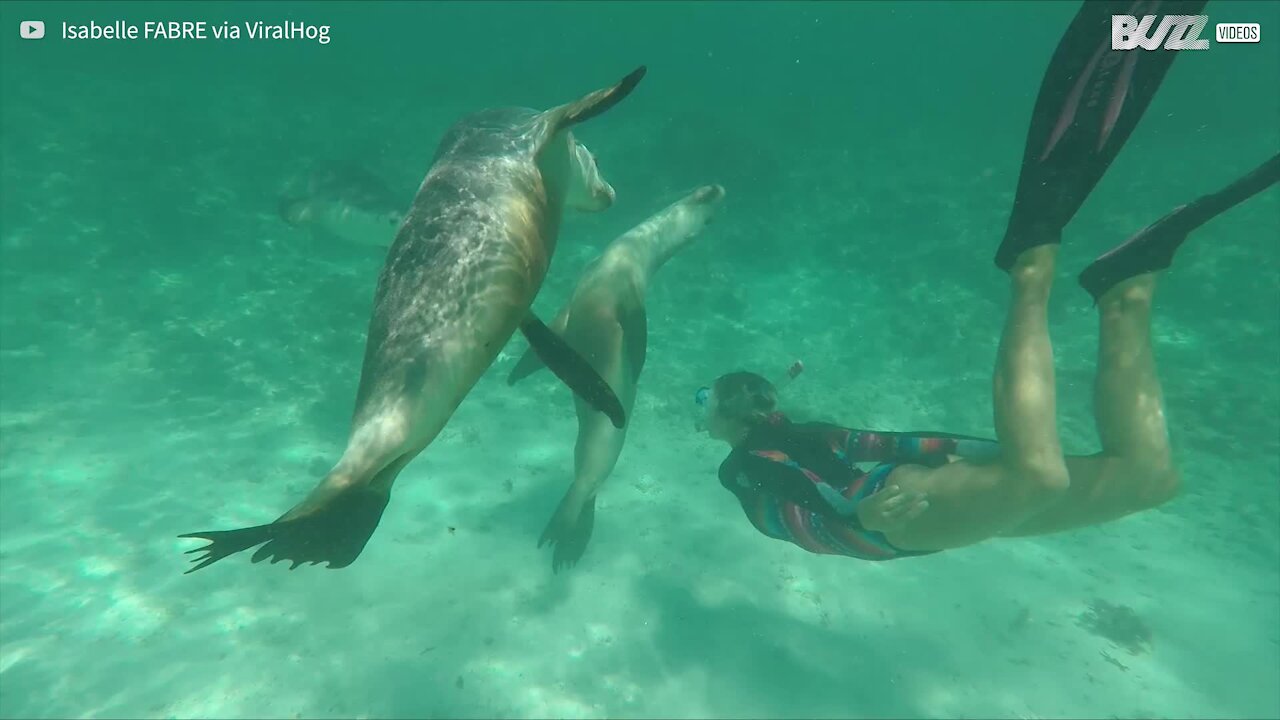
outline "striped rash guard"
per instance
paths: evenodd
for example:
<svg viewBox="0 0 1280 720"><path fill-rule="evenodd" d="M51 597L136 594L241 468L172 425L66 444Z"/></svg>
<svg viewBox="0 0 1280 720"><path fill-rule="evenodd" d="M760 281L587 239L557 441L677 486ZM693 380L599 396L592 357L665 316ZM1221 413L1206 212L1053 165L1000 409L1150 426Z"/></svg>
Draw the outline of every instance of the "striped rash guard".
<svg viewBox="0 0 1280 720"><path fill-rule="evenodd" d="M824 423L793 423L778 412L750 432L743 443L734 449L718 470L721 484L738 498L751 523L764 535L793 543L812 553L839 555L877 561L932 553L895 548L882 533L862 528L852 507L880 489L896 464L916 464L935 467L947 464L950 455L976 460L998 457L998 443L988 439L944 433L920 432L887 432L852 429ZM868 473L855 466L863 462L880 464Z"/></svg>

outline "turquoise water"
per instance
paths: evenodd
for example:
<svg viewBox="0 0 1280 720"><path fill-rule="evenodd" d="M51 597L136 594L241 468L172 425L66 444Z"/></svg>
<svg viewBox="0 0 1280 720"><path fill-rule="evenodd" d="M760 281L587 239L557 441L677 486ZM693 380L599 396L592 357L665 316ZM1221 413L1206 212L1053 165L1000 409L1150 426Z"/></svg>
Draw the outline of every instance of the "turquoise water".
<svg viewBox="0 0 1280 720"><path fill-rule="evenodd" d="M1273 189L1197 231L1162 282L1152 330L1184 492L1170 504L1102 526L881 564L812 555L758 535L714 477L725 448L693 432L693 390L732 368L774 374L799 357L808 369L783 397L788 411L857 426L992 435L990 377L1007 297L1007 279L990 264L1011 204L1029 115L1047 60L1078 3L395 3L3 3L0 15L0 717L1280 717L1280 194ZM613 82L641 63L649 72L631 98L578 130L618 195L608 212L566 218L553 266L533 308L546 319L565 301L582 269L608 242L699 184L721 183L728 193L715 224L663 269L648 294L649 348L627 447L601 496L594 539L577 568L554 575L536 539L571 478L576 420L569 392L548 377L508 387L504 379L526 344L516 336L429 449L403 472L384 520L358 562L342 571L251 565L243 554L187 577L184 532L268 523L302 497L334 462L345 442L382 250L292 228L277 213L281 188L310 167L340 162L365 167L408 204L445 129L462 114L494 105L553 106ZM1280 147L1280 4L1212 0L1209 22L1259 22L1263 41L1180 57L1129 144L1069 228L1050 314L1057 361L1060 430L1067 453L1097 449L1089 403L1098 331L1091 303L1072 278L1092 258L1179 204L1227 183ZM154 20L327 23L332 41L73 41L59 38L60 23ZM1136 651L1088 626L1090 611L1124 606L1151 641ZM22 19L46 20L44 40L19 39Z"/></svg>

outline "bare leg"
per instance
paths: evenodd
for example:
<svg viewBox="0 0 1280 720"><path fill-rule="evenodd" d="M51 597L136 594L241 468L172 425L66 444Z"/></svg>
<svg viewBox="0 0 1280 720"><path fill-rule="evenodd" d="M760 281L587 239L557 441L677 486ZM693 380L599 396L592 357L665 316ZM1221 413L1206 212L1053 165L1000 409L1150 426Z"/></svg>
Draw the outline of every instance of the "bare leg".
<svg viewBox="0 0 1280 720"><path fill-rule="evenodd" d="M1100 325L1099 357L1094 399L1096 420L1104 453L1112 457L1136 459L1166 467L1170 466L1170 451L1164 417L1162 392L1156 373L1150 334L1151 305L1156 283L1155 274L1144 274L1117 286L1102 297L1099 305Z"/></svg>
<svg viewBox="0 0 1280 720"><path fill-rule="evenodd" d="M1164 503L1179 492L1180 478L1172 461L1165 424L1162 395L1152 354L1150 334L1150 314L1156 279L1154 273L1170 266L1177 251L1189 234L1206 222L1280 181L1280 155L1275 155L1223 189L1175 209L1090 264L1080 275L1080 284L1097 300L1100 314L1100 343L1095 395L1095 417L1103 449L1097 456L1067 458L1072 488L1060 504L1016 529L1012 534L1040 534L1103 522Z"/></svg>
<svg viewBox="0 0 1280 720"><path fill-rule="evenodd" d="M1099 298L1100 342L1094 401L1096 422L1103 450L1096 456L1068 458L1071 488L1061 502L1009 534L1018 535L1040 534L1100 523L1161 504L1176 495L1180 480L1172 461L1164 415L1162 393L1155 366L1150 335L1151 302L1157 280L1152 272L1121 282Z"/></svg>
<svg viewBox="0 0 1280 720"><path fill-rule="evenodd" d="M1057 248L1051 246L1034 248L1022 254L1012 270L1012 299L999 347L993 384L995 429L1005 455L1004 468L1018 475L1049 476L1065 476L1066 472L1056 425L1056 399L1053 354L1047 323L1047 308L1053 277Z"/></svg>
<svg viewBox="0 0 1280 720"><path fill-rule="evenodd" d="M1068 488L1068 473L1057 432L1053 358L1047 323L1047 309L1058 245L1040 245L1022 252L1010 270L1012 297L995 368L993 388L996 435L1003 449L999 463L978 465L963 460L935 469L906 465L893 470L887 482L927 494L931 506L926 513L888 535L892 543L905 549L938 549L967 545L1011 530L1055 502Z"/></svg>

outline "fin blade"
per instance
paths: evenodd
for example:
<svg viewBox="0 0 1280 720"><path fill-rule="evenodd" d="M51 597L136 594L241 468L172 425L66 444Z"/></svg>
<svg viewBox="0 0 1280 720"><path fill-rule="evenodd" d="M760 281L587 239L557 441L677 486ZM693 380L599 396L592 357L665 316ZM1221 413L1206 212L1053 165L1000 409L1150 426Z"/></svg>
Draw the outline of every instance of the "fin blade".
<svg viewBox="0 0 1280 720"><path fill-rule="evenodd" d="M531 312L521 324L521 331L529 342L532 349L549 369L587 403L606 415L618 429L625 426L625 411L619 399L604 379L591 366L585 359Z"/></svg>
<svg viewBox="0 0 1280 720"><path fill-rule="evenodd" d="M1126 52L1110 49L1111 15L1133 11L1130 0L1092 1L1084 2L1058 43L1042 79L1029 124L1013 206L1009 216L1005 236L995 256L996 266L1008 272L1021 252L1035 246L1060 243L1064 229L1100 181L1145 114L1179 52L1170 50L1127 52L1122 71L1104 71L1107 56ZM1208 0L1176 0L1161 9L1163 13L1197 15ZM1091 105L1086 101L1091 92L1105 92L1112 100Z"/></svg>
<svg viewBox="0 0 1280 720"><path fill-rule="evenodd" d="M1280 155L1276 155L1221 190L1203 196L1171 211L1098 258L1080 273L1077 281L1098 303L1105 293L1121 282L1145 273L1163 270L1171 266L1175 253L1191 233L1213 218L1252 197L1280 181Z"/></svg>

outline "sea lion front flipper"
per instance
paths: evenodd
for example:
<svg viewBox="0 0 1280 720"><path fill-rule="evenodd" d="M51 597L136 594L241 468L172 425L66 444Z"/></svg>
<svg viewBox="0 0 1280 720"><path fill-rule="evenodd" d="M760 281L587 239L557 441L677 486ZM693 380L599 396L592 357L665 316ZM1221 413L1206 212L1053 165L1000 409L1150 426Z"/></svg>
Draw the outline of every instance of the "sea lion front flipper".
<svg viewBox="0 0 1280 720"><path fill-rule="evenodd" d="M507 382L510 386L546 367L546 366L531 346L518 360L508 377ZM571 303L566 305L548 327L555 335L563 337L571 309Z"/></svg>
<svg viewBox="0 0 1280 720"><path fill-rule="evenodd" d="M582 558L593 532L596 495L592 495L582 506L573 520L569 519L572 488L562 500L556 512L549 521L538 542L539 548L548 543L553 545L552 569L555 574L562 568L572 568Z"/></svg>
<svg viewBox="0 0 1280 720"><path fill-rule="evenodd" d="M624 408L616 395L605 380L591 366L584 358L530 312L521 324L520 329L541 361L576 394L593 407L606 415L616 428L624 428L626 420Z"/></svg>
<svg viewBox="0 0 1280 720"><path fill-rule="evenodd" d="M389 500L389 493L363 486L352 490L310 515L290 520L278 520L270 524L228 531L207 531L182 534L179 538L198 538L208 540L210 544L185 552L205 554L192 559L196 565L183 574L189 574L227 557L266 542L252 557L252 562L257 563L269 558L273 564L285 560L291 561L291 570L304 563L317 564L326 561L330 570L349 566L359 555L376 528Z"/></svg>
<svg viewBox="0 0 1280 720"><path fill-rule="evenodd" d="M509 375L507 381L508 385L512 385L546 367L531 346L525 352L519 359Z"/></svg>
<svg viewBox="0 0 1280 720"><path fill-rule="evenodd" d="M611 87L594 91L573 102L562 105L547 111L547 115L552 119L551 128L554 133L560 131L604 113L629 95L644 76L647 70L646 66L640 66Z"/></svg>

